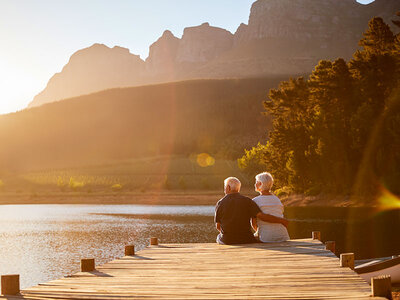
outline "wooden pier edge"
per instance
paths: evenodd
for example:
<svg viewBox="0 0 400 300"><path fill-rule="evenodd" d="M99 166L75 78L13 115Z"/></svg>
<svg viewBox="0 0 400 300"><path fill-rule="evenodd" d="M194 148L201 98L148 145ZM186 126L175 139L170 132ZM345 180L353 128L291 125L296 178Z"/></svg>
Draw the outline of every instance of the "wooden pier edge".
<svg viewBox="0 0 400 300"><path fill-rule="evenodd" d="M10 274L8 275L1 275L1 295L17 295L20 291L20 279L19 274Z"/></svg>
<svg viewBox="0 0 400 300"><path fill-rule="evenodd" d="M388 299L392 299L391 280L391 276L389 275L384 275L380 276L371 278L371 290L372 296L379 297L384 297Z"/></svg>
<svg viewBox="0 0 400 300"><path fill-rule="evenodd" d="M325 243L325 249L330 251L335 254L336 250L335 241L328 241L326 242Z"/></svg>
<svg viewBox="0 0 400 300"><path fill-rule="evenodd" d="M89 259L81 259L81 272L90 272L95 270L95 259L91 258L87 258Z"/></svg>
<svg viewBox="0 0 400 300"><path fill-rule="evenodd" d="M344 253L340 254L340 266L343 267L349 267L350 269L354 270L355 265L354 264L354 253Z"/></svg>
<svg viewBox="0 0 400 300"><path fill-rule="evenodd" d="M135 246L133 245L126 245L125 248L125 256L131 256L135 255Z"/></svg>
<svg viewBox="0 0 400 300"><path fill-rule="evenodd" d="M150 245L158 245L158 238L156 237L151 237L150 240Z"/></svg>

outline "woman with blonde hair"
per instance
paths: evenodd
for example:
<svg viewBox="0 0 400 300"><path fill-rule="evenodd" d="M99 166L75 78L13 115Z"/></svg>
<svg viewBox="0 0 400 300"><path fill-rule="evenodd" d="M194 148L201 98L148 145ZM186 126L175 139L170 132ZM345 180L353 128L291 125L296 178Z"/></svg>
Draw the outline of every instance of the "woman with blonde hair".
<svg viewBox="0 0 400 300"><path fill-rule="evenodd" d="M279 198L271 193L271 189L273 184L273 178L271 174L267 172L259 174L255 176L256 181L255 184L255 190L261 194L253 199L253 200L259 207L263 213L272 215L278 217L283 218L284 207ZM278 242L285 241L290 239L288 232L285 226L281 224L275 223L270 223L262 221L263 220L252 218L252 226L256 231L255 235L258 236L261 242Z"/></svg>

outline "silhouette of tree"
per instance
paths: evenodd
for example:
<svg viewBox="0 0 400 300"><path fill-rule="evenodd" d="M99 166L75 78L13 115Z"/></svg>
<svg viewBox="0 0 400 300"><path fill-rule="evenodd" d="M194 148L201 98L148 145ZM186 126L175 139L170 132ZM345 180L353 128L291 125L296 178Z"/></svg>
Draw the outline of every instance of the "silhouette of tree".
<svg viewBox="0 0 400 300"><path fill-rule="evenodd" d="M269 94L270 100L264 103L265 110L273 116L273 129L269 135L269 142L265 145L259 144L251 150L247 150L242 158L238 161L240 167L250 173L265 168L272 172L277 180L277 187L286 187L291 190L308 194L325 193L338 193L349 194L356 190L359 195L368 193L372 195L378 190L377 186L383 182L394 191L400 194L400 187L394 183L400 181L400 98L399 35L395 36L381 18L372 18L359 44L362 48L354 54L354 58L348 63L342 58L333 61L321 60L307 80L301 77L281 83L277 89L272 89Z"/></svg>

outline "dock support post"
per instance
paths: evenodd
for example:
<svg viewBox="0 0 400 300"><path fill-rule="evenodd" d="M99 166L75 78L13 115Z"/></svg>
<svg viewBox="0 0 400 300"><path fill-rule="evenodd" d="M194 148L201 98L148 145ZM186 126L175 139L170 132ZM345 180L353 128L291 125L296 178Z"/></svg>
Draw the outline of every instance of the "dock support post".
<svg viewBox="0 0 400 300"><path fill-rule="evenodd" d="M388 299L392 299L391 283L391 279L390 275L381 275L383 276L373 277L371 279L371 288L372 296L377 297L385 297Z"/></svg>
<svg viewBox="0 0 400 300"><path fill-rule="evenodd" d="M14 274L10 275L2 275L1 278L1 294L4 295L15 295L19 293L20 291L20 285L19 274Z"/></svg>
<svg viewBox="0 0 400 300"><path fill-rule="evenodd" d="M125 248L125 256L134 256L135 254L135 250L134 245L126 245Z"/></svg>
<svg viewBox="0 0 400 300"><path fill-rule="evenodd" d="M95 261L92 257L91 259L81 259L81 272L87 272L94 271L95 269Z"/></svg>
<svg viewBox="0 0 400 300"><path fill-rule="evenodd" d="M343 253L341 254L340 255L340 266L343 267L348 267L354 270L354 253Z"/></svg>
<svg viewBox="0 0 400 300"><path fill-rule="evenodd" d="M315 240L320 240L321 242L321 232L319 231L313 231L312 234L312 239Z"/></svg>
<svg viewBox="0 0 400 300"><path fill-rule="evenodd" d="M335 241L327 241L325 244L325 249L330 251L335 254Z"/></svg>
<svg viewBox="0 0 400 300"><path fill-rule="evenodd" d="M150 240L150 245L158 245L158 238L156 237L151 237Z"/></svg>

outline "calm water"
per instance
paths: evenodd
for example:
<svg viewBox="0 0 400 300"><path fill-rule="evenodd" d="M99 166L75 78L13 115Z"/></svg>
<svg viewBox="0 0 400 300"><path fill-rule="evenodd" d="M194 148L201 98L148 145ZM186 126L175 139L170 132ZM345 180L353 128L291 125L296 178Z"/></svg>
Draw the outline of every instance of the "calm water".
<svg viewBox="0 0 400 300"><path fill-rule="evenodd" d="M213 222L213 206L155 206L133 205L8 205L0 207L0 274L17 273L21 275L21 284L23 288L79 271L80 258L94 257L99 265L123 255L124 244L134 243L139 250L146 245L150 236L157 236L163 243L214 242L216 235ZM321 231L323 240L336 240L338 253L352 251L356 252L356 259L385 256L400 254L400 210L395 211L377 212L371 209L325 208L286 208L286 216L292 221L288 230L292 239L310 237L313 230Z"/></svg>

